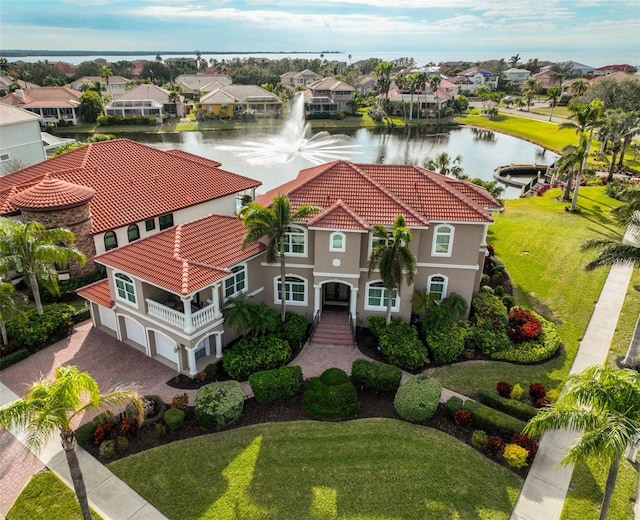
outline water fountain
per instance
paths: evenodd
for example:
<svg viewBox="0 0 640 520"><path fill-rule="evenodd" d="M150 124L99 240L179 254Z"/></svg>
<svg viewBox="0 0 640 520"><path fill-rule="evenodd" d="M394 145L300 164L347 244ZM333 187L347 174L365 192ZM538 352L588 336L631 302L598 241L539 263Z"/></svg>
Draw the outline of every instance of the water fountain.
<svg viewBox="0 0 640 520"><path fill-rule="evenodd" d="M269 166L287 163L299 158L305 159L314 165L320 164L338 159L347 159L362 152L356 151L362 145L354 144L348 144L353 141L351 137L344 135L332 135L328 132L324 131L312 134L310 123L305 121L304 112L304 100L302 94L298 94L292 102L289 117L279 134L275 135L256 135L257 139L243 140L238 144L217 146L216 149L233 152L247 163L253 165Z"/></svg>

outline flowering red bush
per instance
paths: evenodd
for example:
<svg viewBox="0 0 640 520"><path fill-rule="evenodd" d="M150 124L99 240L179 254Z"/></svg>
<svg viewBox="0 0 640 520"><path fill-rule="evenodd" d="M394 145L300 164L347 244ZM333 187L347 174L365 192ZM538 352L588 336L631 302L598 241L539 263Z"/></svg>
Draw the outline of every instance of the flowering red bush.
<svg viewBox="0 0 640 520"><path fill-rule="evenodd" d="M465 427L471 424L472 416L471 412L465 409L459 409L454 414L454 421L457 426Z"/></svg>
<svg viewBox="0 0 640 520"><path fill-rule="evenodd" d="M497 436L489 436L486 441L485 446L485 450L493 455L498 454L502 451L504 447L504 443L501 437Z"/></svg>
<svg viewBox="0 0 640 520"><path fill-rule="evenodd" d="M512 389L512 385L507 382L501 381L497 383L496 388L497 393L501 396L505 398L510 398L511 393Z"/></svg>
<svg viewBox="0 0 640 520"><path fill-rule="evenodd" d="M524 434L514 433L512 437L510 442L517 445L522 447L528 451L529 455L527 461L530 465L534 458L538 449L538 444L536 440Z"/></svg>
<svg viewBox="0 0 640 520"><path fill-rule="evenodd" d="M531 398L534 403L538 400L546 397L546 390L544 385L539 383L531 383L529 387L529 393Z"/></svg>
<svg viewBox="0 0 640 520"><path fill-rule="evenodd" d="M508 334L511 340L515 342L521 342L533 340L539 337L542 330L542 326L539 319L531 312L521 307L513 307L509 313L509 317Z"/></svg>
<svg viewBox="0 0 640 520"><path fill-rule="evenodd" d="M93 436L93 443L96 445L100 445L103 441L108 440L112 438L114 434L114 424L109 422L105 422L98 425L94 431Z"/></svg>
<svg viewBox="0 0 640 520"><path fill-rule="evenodd" d="M120 433L127 435L135 435L138 429L138 419L131 417L123 417L120 424Z"/></svg>

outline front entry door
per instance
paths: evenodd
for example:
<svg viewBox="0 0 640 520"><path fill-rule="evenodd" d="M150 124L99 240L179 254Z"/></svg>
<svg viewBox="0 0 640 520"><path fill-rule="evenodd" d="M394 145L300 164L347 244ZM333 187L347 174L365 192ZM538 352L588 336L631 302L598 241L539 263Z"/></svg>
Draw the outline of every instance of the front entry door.
<svg viewBox="0 0 640 520"><path fill-rule="evenodd" d="M324 284L324 305L347 307L349 306L349 297L350 289L348 285L336 282L332 282Z"/></svg>

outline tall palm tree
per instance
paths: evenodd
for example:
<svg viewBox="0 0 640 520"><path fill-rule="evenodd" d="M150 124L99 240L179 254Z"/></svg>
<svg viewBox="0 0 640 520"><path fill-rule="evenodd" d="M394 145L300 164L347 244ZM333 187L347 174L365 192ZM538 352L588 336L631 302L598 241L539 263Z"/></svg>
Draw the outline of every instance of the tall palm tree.
<svg viewBox="0 0 640 520"><path fill-rule="evenodd" d="M429 78L429 84L432 91L436 99L436 105L438 117L440 117L440 105L438 95L438 88L442 80L441 76L436 74Z"/></svg>
<svg viewBox="0 0 640 520"><path fill-rule="evenodd" d="M388 100L389 89L391 84L391 75L393 68L392 62L382 61L375 67L374 73L378 78L377 84L380 94L384 94L386 100Z"/></svg>
<svg viewBox="0 0 640 520"><path fill-rule="evenodd" d="M589 84L586 80L581 78L576 78L571 84L571 89L574 96L578 97L584 95L589 88Z"/></svg>
<svg viewBox="0 0 640 520"><path fill-rule="evenodd" d="M88 411L131 404L137 409L139 421L144 417L142 399L134 389L120 387L102 395L96 381L86 372L81 372L75 366L58 366L55 371L55 376L52 381L43 379L32 384L22 398L0 407L0 426L8 429L13 426L25 428L26 435L25 446L38 452L51 436L58 430L66 457L74 487L84 520L92 520L83 477L75 449L75 441L74 422L77 417Z"/></svg>
<svg viewBox="0 0 640 520"><path fill-rule="evenodd" d="M416 269L416 259L409 247L412 236L411 232L407 226L405 218L401 215L397 215L394 220L392 231L381 225L373 225L373 237L381 242L372 250L369 260L369 274L375 269L379 268L383 284L387 292L386 324L390 324L393 295L394 290L399 294L405 275L407 284L413 283Z"/></svg>
<svg viewBox="0 0 640 520"><path fill-rule="evenodd" d="M8 218L0 218L0 272L15 270L26 275L39 314L44 314L40 293L40 283L54 295L59 296L60 292L55 264L66 264L70 261L75 261L82 265L87 261L85 255L73 247L74 233L65 228L46 229L44 225L34 221L25 224ZM63 243L70 245L59 245Z"/></svg>
<svg viewBox="0 0 640 520"><path fill-rule="evenodd" d="M600 520L604 520L607 514L619 468L620 459L640 432L640 373L629 369L622 370L604 366L592 366L581 373L570 376L563 388L561 395L554 404L541 410L526 426L524 432L530 435L538 435L546 431L567 428L581 432L562 460L563 465L573 464L594 459L602 462L609 467L600 513Z"/></svg>
<svg viewBox="0 0 640 520"><path fill-rule="evenodd" d="M407 118L406 111L406 106L404 102L404 90L409 83L409 79L407 75L401 72L399 72L394 78L394 82L396 86L400 91L402 95L402 100L403 118L406 122Z"/></svg>
<svg viewBox="0 0 640 520"><path fill-rule="evenodd" d="M407 76L408 84L410 91L410 100L409 121L413 120L413 103L414 95L417 89L419 79L418 77L418 73L412 73Z"/></svg>
<svg viewBox="0 0 640 520"><path fill-rule="evenodd" d="M110 89L109 78L113 76L113 73L111 68L107 66L104 66L100 68L100 77L104 79L106 83L106 89L108 94L111 95Z"/></svg>
<svg viewBox="0 0 640 520"><path fill-rule="evenodd" d="M425 93L424 92L429 78L428 73L424 72L417 72L416 75L416 90L418 93L418 103L417 120L419 123L420 116L422 109L420 99L420 95Z"/></svg>
<svg viewBox="0 0 640 520"><path fill-rule="evenodd" d="M284 324L286 314L286 305L285 282L286 278L285 261L286 249L284 240L290 226L295 222L300 222L317 213L320 209L314 206L305 204L300 205L294 212L291 207L291 203L288 196L284 194L276 194L269 208L254 202L250 202L242 209L241 216L247 230L241 246L245 247L258 241L263 237L267 239L266 259L268 263L275 263L278 256L280 260L281 314L281 320Z"/></svg>
<svg viewBox="0 0 640 520"><path fill-rule="evenodd" d="M451 175L456 178L460 178L465 174L460 164L462 160L462 156L458 155L454 157L450 156L447 152L441 152L434 159L430 158L425 161L424 167L428 169L436 172L442 175Z"/></svg>
<svg viewBox="0 0 640 520"><path fill-rule="evenodd" d="M509 61L511 67L516 68L520 60L520 56L518 52L517 54L511 57Z"/></svg>
<svg viewBox="0 0 640 520"><path fill-rule="evenodd" d="M626 136L629 130L628 126L630 121L627 114L620 109L605 110L603 122L599 130L599 137L604 148L610 150L612 155L609 165L609 170L607 178L607 183L612 182L616 167L616 159L622 148Z"/></svg>
<svg viewBox="0 0 640 520"><path fill-rule="evenodd" d="M576 179L576 184L579 185L580 181L580 174L583 172L582 167L585 162L585 158L588 153L588 138L584 132L579 135L579 141L577 145L567 145L563 147L561 156L556 162L555 169L558 174L567 174L567 179L563 199L567 201L571 198L572 203L571 211L575 211L574 199L576 198L576 190L572 199L571 197L572 183L574 176Z"/></svg>
<svg viewBox="0 0 640 520"><path fill-rule="evenodd" d="M8 340L6 326L6 322L11 319L22 322L26 319L26 315L21 308L25 301L20 301L23 295L15 294L15 287L9 282L5 282L0 277L0 329L1 341L0 346L4 346L8 345Z"/></svg>
<svg viewBox="0 0 640 520"><path fill-rule="evenodd" d="M557 101L561 94L561 87L558 85L554 85L547 90L547 95L551 103L551 109L549 119L549 121L552 121L553 112L556 106Z"/></svg>

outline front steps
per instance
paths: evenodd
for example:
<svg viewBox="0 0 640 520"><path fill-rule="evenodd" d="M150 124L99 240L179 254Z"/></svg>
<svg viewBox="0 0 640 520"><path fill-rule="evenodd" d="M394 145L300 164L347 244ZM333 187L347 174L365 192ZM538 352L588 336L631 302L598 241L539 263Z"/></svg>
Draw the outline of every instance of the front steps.
<svg viewBox="0 0 640 520"><path fill-rule="evenodd" d="M349 316L345 311L339 312L324 310L314 332L310 340L311 344L346 346L354 346L354 343L351 329L349 325Z"/></svg>

